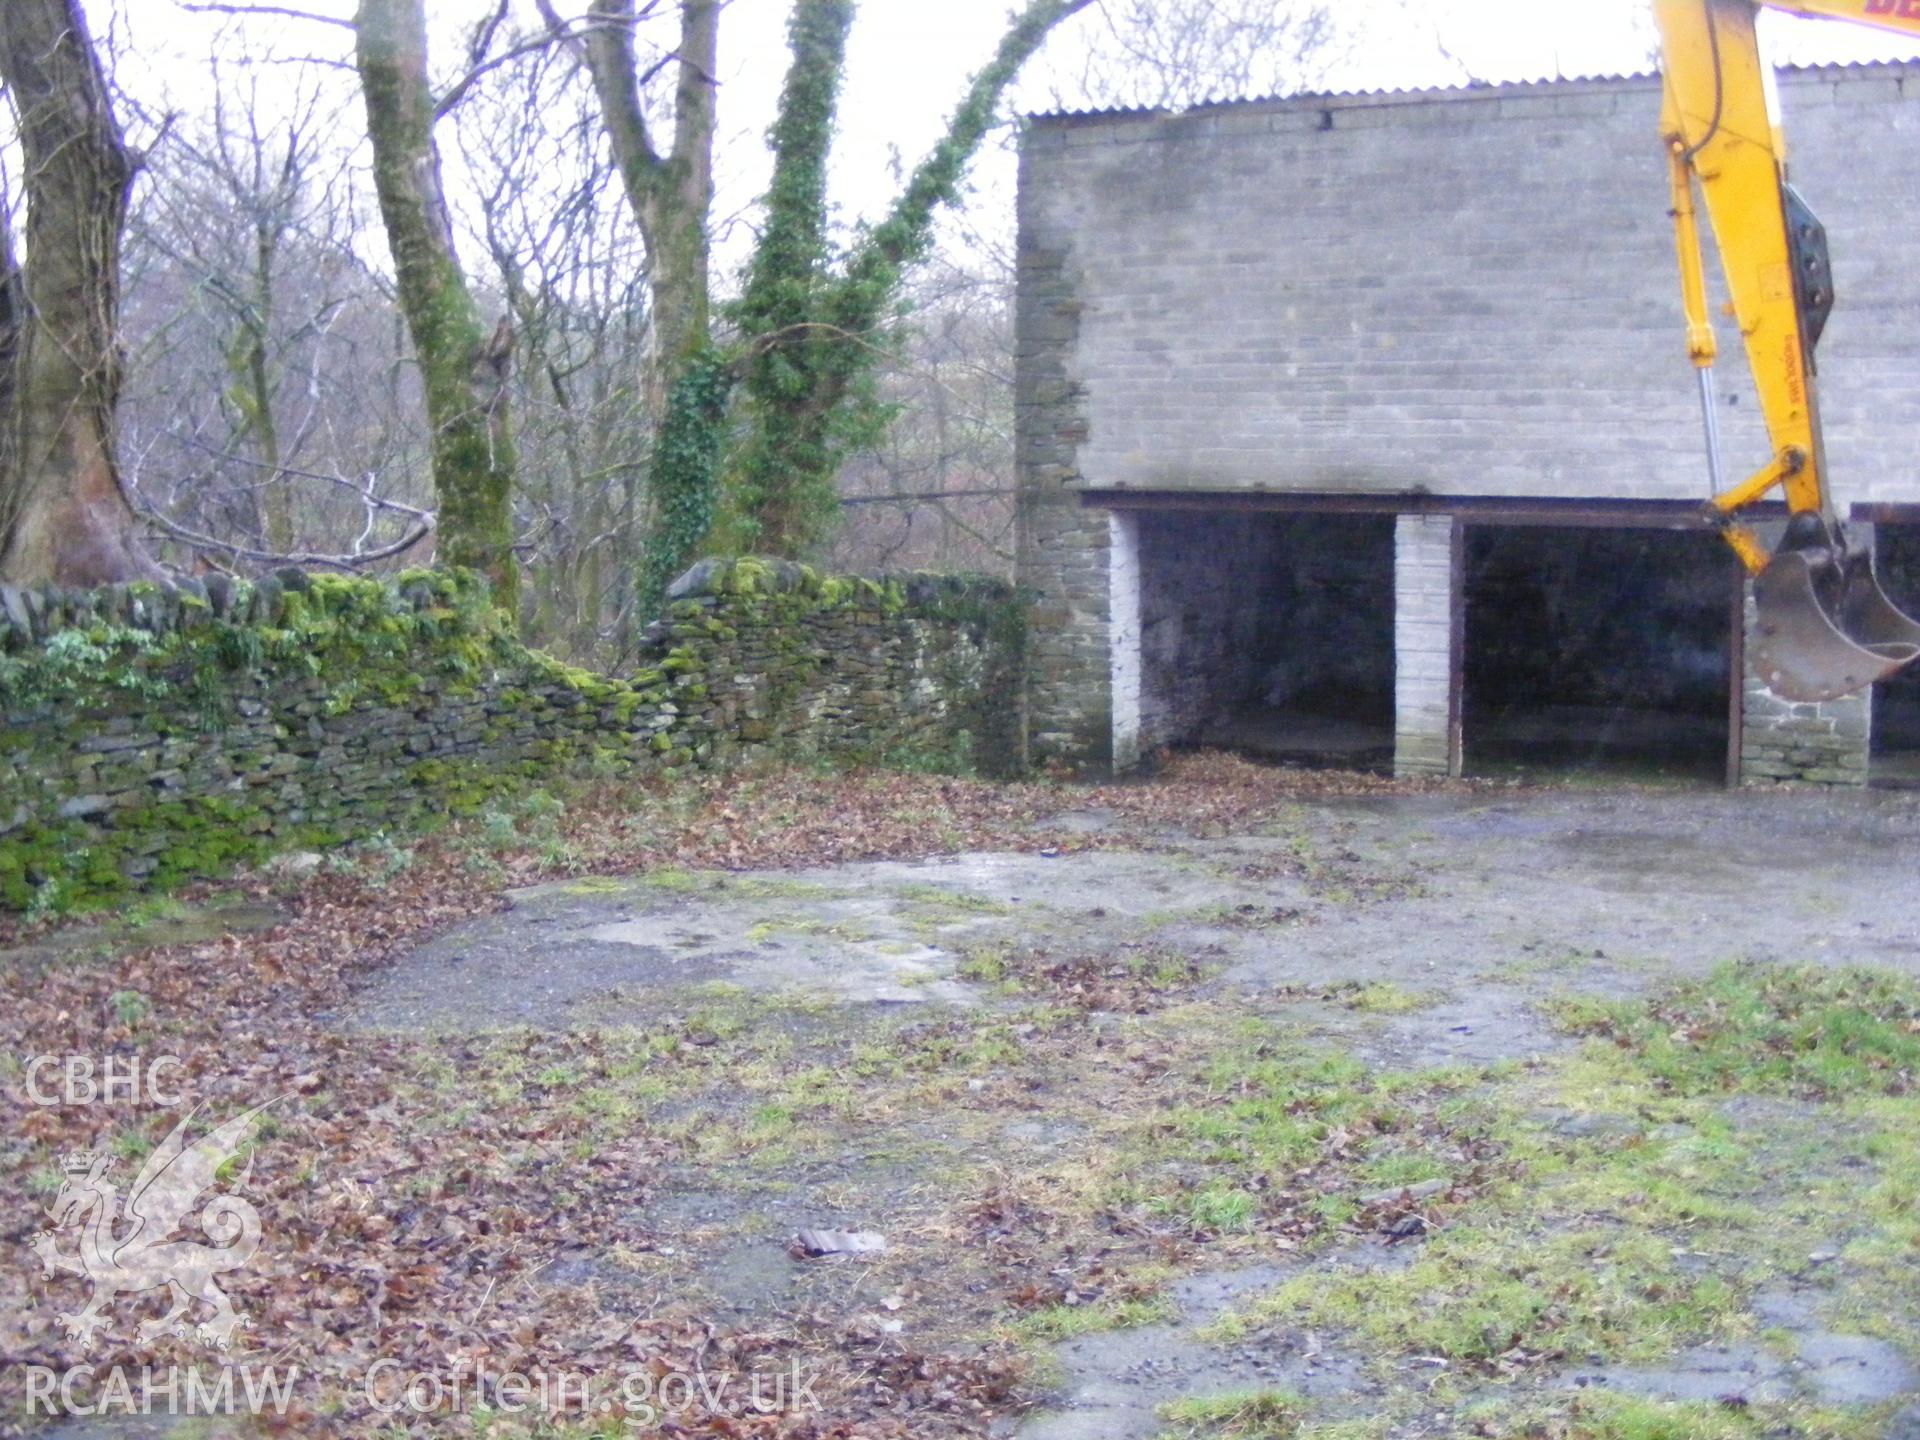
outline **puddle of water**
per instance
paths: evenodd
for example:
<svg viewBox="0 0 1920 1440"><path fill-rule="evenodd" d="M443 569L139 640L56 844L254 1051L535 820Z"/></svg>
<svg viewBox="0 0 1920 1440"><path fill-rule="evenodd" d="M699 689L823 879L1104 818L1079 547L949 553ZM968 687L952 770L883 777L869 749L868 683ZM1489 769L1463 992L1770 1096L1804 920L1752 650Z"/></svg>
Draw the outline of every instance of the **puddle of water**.
<svg viewBox="0 0 1920 1440"><path fill-rule="evenodd" d="M1661 1367L1617 1368L1580 1373L1572 1378L1571 1385L1596 1384L1653 1398L1680 1401L1713 1401L1732 1396L1758 1403L1799 1398L1837 1406L1875 1406L1920 1391L1920 1374L1899 1348L1883 1340L1828 1331L1818 1321L1813 1296L1776 1290L1756 1296L1752 1307L1759 1320L1791 1337L1794 1354L1783 1354L1755 1345L1693 1348Z"/></svg>
<svg viewBox="0 0 1920 1440"><path fill-rule="evenodd" d="M1545 837L1564 838L1568 828L1566 820L1555 816L1536 816L1505 809L1470 810L1447 818L1435 818L1428 828L1435 834L1448 837L1527 839Z"/></svg>
<svg viewBox="0 0 1920 1440"><path fill-rule="evenodd" d="M1666 1366L1634 1369L1614 1368L1581 1371L1568 1378L1567 1389L1599 1387L1660 1400L1679 1402L1712 1402L1735 1397L1756 1403L1780 1402L1793 1398L1794 1390L1781 1360L1758 1346L1744 1345L1723 1347L1702 1347L1684 1352Z"/></svg>
<svg viewBox="0 0 1920 1440"><path fill-rule="evenodd" d="M1826 1333L1805 1337L1800 1341L1799 1360L1806 1368L1805 1377L1821 1401L1837 1405L1875 1405L1913 1393L1920 1380L1902 1352L1891 1344L1873 1338Z"/></svg>
<svg viewBox="0 0 1920 1440"><path fill-rule="evenodd" d="M1182 1398L1212 1396L1250 1389L1288 1390L1313 1399L1334 1400L1353 1394L1364 1385L1363 1367L1356 1358L1281 1351L1270 1344L1226 1350L1198 1343L1176 1326L1155 1326L1068 1341L1055 1352L1072 1376L1062 1409L1035 1416L1017 1429L1018 1440L1150 1440L1166 1431L1159 1407Z"/></svg>
<svg viewBox="0 0 1920 1440"><path fill-rule="evenodd" d="M1392 1247L1370 1239L1317 1261L1265 1265L1195 1274L1176 1281L1171 1290L1182 1315L1180 1322L1083 1336L1062 1343L1053 1352L1066 1377L1058 1407L1032 1416L1017 1428L1018 1440L1150 1440L1166 1431L1159 1408L1181 1398L1214 1396L1249 1389L1283 1390L1334 1403L1361 1395L1368 1387L1364 1362L1357 1356L1326 1348L1309 1336L1265 1333L1234 1345L1212 1345L1198 1338L1200 1330L1236 1306L1253 1299L1313 1266L1364 1269L1398 1268L1410 1262L1416 1247Z"/></svg>

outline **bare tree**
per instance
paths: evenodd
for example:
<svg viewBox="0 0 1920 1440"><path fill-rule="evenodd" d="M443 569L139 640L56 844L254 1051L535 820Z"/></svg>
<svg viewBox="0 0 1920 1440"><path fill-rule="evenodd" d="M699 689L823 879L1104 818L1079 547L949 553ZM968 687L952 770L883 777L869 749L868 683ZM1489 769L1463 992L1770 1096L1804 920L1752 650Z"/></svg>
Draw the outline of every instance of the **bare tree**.
<svg viewBox="0 0 1920 1440"><path fill-rule="evenodd" d="M471 227L494 268L485 283L499 288L517 332L512 401L520 452L516 515L527 594L522 615L528 637L601 664L618 664L633 635L633 574L652 433L645 392L652 366L646 251L601 134L597 98L580 86L564 52L551 51L528 57L503 84L491 85L463 104L453 136L476 199Z"/></svg>
<svg viewBox="0 0 1920 1440"><path fill-rule="evenodd" d="M1336 7L1322 0L1102 0L1072 64L1057 63L1043 85L1055 107L1110 106L1175 109L1206 101L1288 93L1319 82L1341 53L1344 37Z"/></svg>
<svg viewBox="0 0 1920 1440"><path fill-rule="evenodd" d="M658 423L668 393L692 356L708 343L711 287L711 246L709 218L714 193L713 162L716 116L716 67L721 0L679 0L679 45L640 73L635 27L659 8L659 0L637 10L635 0L592 0L585 30L574 42L588 69L615 164L646 248L656 350L648 378L649 412ZM671 66L675 75L672 145L664 153L658 148L646 115L645 86L655 75ZM564 23L550 0L537 0L554 34L564 34Z"/></svg>
<svg viewBox="0 0 1920 1440"><path fill-rule="evenodd" d="M845 520L830 549L835 566L858 571L910 568L1009 573L1013 562L1013 347L1011 294L991 258L963 263L937 256L910 283L903 296L911 311L897 352L880 378L880 400L897 416L881 438L851 455L841 474L840 496Z"/></svg>
<svg viewBox="0 0 1920 1440"><path fill-rule="evenodd" d="M485 573L499 605L511 614L517 610L518 570L514 557L511 506L515 459L506 410L511 327L504 319L489 339L454 248L453 228L433 132L439 108L429 84L425 0L361 0L356 27L356 55L374 160L374 180L395 270L397 297L416 351L431 434L441 558Z"/></svg>
<svg viewBox="0 0 1920 1440"><path fill-rule="evenodd" d="M748 291L715 327L713 232L720 0L487 0L434 40L444 68L429 70L426 0L360 0L354 21L251 0L195 5L229 15L237 50L218 49L157 121L133 99L109 93L77 23L80 0L24 0L0 6L0 31L17 39L50 24L42 43L10 46L12 66L40 69L12 94L26 141L33 93L77 95L78 147L42 127L40 156L81 171L29 168L26 190L48 183L75 228L73 197L92 197L101 243L74 242L13 233L0 195L0 408L17 418L54 416L18 391L34 336L57 322L13 260L63 256L99 296L74 346L75 401L56 412L101 463L43 492L86 513L11 527L28 550L68 535L88 562L67 578L152 572L136 547L121 565L114 543L148 521L167 560L248 569L289 561L365 569L417 558L438 540L441 558L486 569L505 594L524 583L528 634L583 658L615 661L637 622L635 597L699 543L696 525L681 522L655 565L675 488L655 439L676 375L713 368L717 404L701 423L730 485L722 496L710 476L695 509L721 507L727 540L794 547L828 535L835 509L852 520L832 544L846 564L1002 567L1007 543L1011 261L1000 210L958 207L960 165L994 124L998 90L1056 21L1075 32L1037 84L1058 103L1160 105L1314 83L1340 50L1327 5L1303 0L1032 0L940 146L875 227L843 232L824 196L831 122L787 146L762 213ZM131 161L110 105L132 126L163 132L129 212ZM0 425L0 504L28 509L5 450L25 433ZM333 122L356 95L367 110L372 185L358 134ZM802 8L843 37L845 0L808 0ZM127 393L118 374L116 268L126 295ZM821 94L837 82L838 48L803 73ZM308 55L304 37L353 35L356 45ZM452 197L442 188L438 142L458 169ZM148 16L124 10L135 45Z"/></svg>
<svg viewBox="0 0 1920 1440"><path fill-rule="evenodd" d="M0 238L0 396L5 409L0 475L0 575L17 584L96 584L136 578L159 579L162 573L142 549L116 460L115 412L122 378L119 347L120 249L135 164L112 108L102 68L77 0L11 0L0 9L0 72L13 106L25 168L26 260L19 266L10 235Z"/></svg>
<svg viewBox="0 0 1920 1440"><path fill-rule="evenodd" d="M420 527L418 506L379 506L373 527L363 524L367 486L357 478L381 471L389 482L406 474L405 455L368 453L358 441L386 404L369 380L390 373L400 357L387 347L389 296L353 253L357 227L348 182L348 155L335 144L341 109L314 84L302 84L291 97L261 95L261 74L242 68L240 86L216 56L211 114L179 120L153 155L130 218L125 260L131 364L122 410L122 457L136 504L168 540L217 565L326 549L341 566L359 564ZM412 402L409 386L382 387Z"/></svg>

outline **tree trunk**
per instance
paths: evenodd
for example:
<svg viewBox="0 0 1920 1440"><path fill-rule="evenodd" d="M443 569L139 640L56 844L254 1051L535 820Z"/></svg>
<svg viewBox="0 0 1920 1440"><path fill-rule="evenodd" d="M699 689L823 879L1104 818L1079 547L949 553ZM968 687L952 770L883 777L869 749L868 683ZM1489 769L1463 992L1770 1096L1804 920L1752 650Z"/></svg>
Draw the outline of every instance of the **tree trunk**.
<svg viewBox="0 0 1920 1440"><path fill-rule="evenodd" d="M25 278L19 265L9 217L0 209L0 556L4 555L18 482L17 477L18 427L13 420L18 397L21 355L27 321Z"/></svg>
<svg viewBox="0 0 1920 1440"><path fill-rule="evenodd" d="M510 615L517 605L518 577L512 549L511 507L515 460L507 418L505 383L512 331L505 320L490 342L456 256L433 130L436 103L428 85L424 0L360 0L356 56L373 152L375 185L396 273L398 296L424 383L438 512L439 556L446 563L473 568L489 577L497 604Z"/></svg>
<svg viewBox="0 0 1920 1440"><path fill-rule="evenodd" d="M120 385L119 318L120 247L134 167L109 101L104 77L77 0L8 0L0 9L0 72L15 108L26 174L26 264L16 269L10 242L0 260L0 365L5 365L5 440L0 459L0 576L17 585L88 585L164 577L136 539L136 520L116 465L114 417Z"/></svg>
<svg viewBox="0 0 1920 1440"><path fill-rule="evenodd" d="M274 311L274 269L278 239L271 224L262 218L255 223L254 266L251 313L242 321L244 355L238 378L245 388L245 432L250 434L257 448L265 479L259 491L266 548L282 555L293 553L295 542L292 490L282 472L282 452L275 408L277 386L268 364Z"/></svg>
<svg viewBox="0 0 1920 1440"><path fill-rule="evenodd" d="M800 556L821 531L833 506L839 449L833 444L835 410L847 386L827 373L862 366L864 336L825 334L814 328L824 292L835 280L828 268L827 180L848 40L855 16L854 0L796 0L789 22L789 65L770 138L773 166L763 229L751 259L738 312L742 330L755 342L744 374L751 426L736 480L741 532L752 548L776 555Z"/></svg>
<svg viewBox="0 0 1920 1440"><path fill-rule="evenodd" d="M736 313L750 345L745 381L751 427L738 467L737 498L742 530L756 548L775 555L802 555L822 540L838 514L837 474L851 437L861 433L855 408L879 350L873 338L883 330L907 268L925 256L939 211L955 201L965 169L988 131L1004 90L1053 29L1093 0L1030 0L1003 35L992 61L973 78L941 141L914 171L885 219L862 237L838 275L828 267L826 180L853 0L795 0L789 27L790 64L772 134L774 165L765 221Z"/></svg>
<svg viewBox="0 0 1920 1440"><path fill-rule="evenodd" d="M664 419L668 394L708 340L710 317L710 240L708 224L713 192L717 42L721 0L682 0L672 150L664 156L656 152L645 116L633 45L634 0L595 0L589 15L600 24L585 37L585 54L617 168L648 253L654 356L647 382L647 405L657 433Z"/></svg>

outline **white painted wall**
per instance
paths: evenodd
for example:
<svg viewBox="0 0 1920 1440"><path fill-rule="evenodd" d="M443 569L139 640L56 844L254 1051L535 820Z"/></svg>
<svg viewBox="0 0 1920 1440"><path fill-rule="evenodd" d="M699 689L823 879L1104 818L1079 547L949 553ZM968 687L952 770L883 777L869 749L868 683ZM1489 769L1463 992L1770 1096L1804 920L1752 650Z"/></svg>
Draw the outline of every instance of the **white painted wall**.
<svg viewBox="0 0 1920 1440"><path fill-rule="evenodd" d="M1140 523L1137 517L1122 511L1109 514L1109 645L1112 706L1112 764L1117 773L1136 767L1141 759L1142 634Z"/></svg>

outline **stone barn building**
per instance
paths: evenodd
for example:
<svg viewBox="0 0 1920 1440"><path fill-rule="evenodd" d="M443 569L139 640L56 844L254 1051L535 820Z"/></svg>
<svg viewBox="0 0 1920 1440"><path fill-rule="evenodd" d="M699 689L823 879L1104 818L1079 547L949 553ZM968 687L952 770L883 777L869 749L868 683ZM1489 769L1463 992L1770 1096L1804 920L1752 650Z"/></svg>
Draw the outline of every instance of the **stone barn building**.
<svg viewBox="0 0 1920 1440"><path fill-rule="evenodd" d="M1785 705L1745 674L1745 576L1703 519L1707 472L1673 248L1657 78L1630 78L1238 102L1178 114L1117 112L1036 117L1024 137L1020 189L1018 411L1021 578L1036 597L1026 725L1033 759L1124 770L1158 747L1227 742L1273 754L1372 760L1406 774L1480 772L1556 759L1719 778L1853 783L1920 768L1920 682L1910 677L1828 706ZM1831 234L1839 301L1818 354L1833 486L1898 602L1920 608L1920 64L1785 70L1779 82L1795 176ZM1730 471L1741 478L1768 458L1736 326L1723 317L1719 376Z"/></svg>

